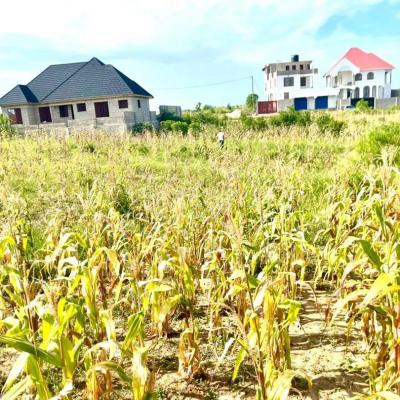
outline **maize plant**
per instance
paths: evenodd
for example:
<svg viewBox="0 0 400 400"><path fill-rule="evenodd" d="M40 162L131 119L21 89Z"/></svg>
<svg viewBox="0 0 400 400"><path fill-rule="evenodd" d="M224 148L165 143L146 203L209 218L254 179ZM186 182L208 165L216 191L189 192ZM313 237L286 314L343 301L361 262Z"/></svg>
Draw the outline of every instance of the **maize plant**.
<svg viewBox="0 0 400 400"><path fill-rule="evenodd" d="M201 135L180 137L173 133L149 133L142 137L83 132L64 137L38 133L28 137L0 138L0 385L1 399L113 400L119 398L143 400L190 396L208 398L219 396L279 400L320 395L329 399L333 392L342 398L400 399L400 290L399 259L400 181L396 135L399 113L395 110L363 114L331 114L349 126L340 136L321 125L326 117L290 113L258 123L245 125L243 121L227 121L215 112L213 116L229 130L227 145L222 150L214 141L216 127L202 125ZM338 370L345 384L326 394L321 382L331 370ZM380 132L381 118L393 127ZM359 393L351 387L358 371ZM335 366L330 353L339 355L341 364ZM200 124L204 114L188 115ZM365 132L369 125L378 131Z"/></svg>

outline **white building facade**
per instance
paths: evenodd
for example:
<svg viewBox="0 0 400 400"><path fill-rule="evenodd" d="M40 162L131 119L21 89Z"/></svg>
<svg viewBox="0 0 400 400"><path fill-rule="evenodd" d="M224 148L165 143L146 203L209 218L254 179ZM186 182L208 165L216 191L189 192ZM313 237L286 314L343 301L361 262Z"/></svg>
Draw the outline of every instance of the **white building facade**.
<svg viewBox="0 0 400 400"><path fill-rule="evenodd" d="M356 48L351 48L339 61L335 63L325 75L326 87L331 88L335 88L339 90L338 101L338 106L349 105L352 99L370 98L379 99L387 99L391 97L391 87L393 66L372 53L367 53L360 49Z"/></svg>
<svg viewBox="0 0 400 400"><path fill-rule="evenodd" d="M268 64L263 68L265 80L265 89L268 101L276 101L292 99L296 97L302 97L302 90L314 88L314 82L318 73L318 69L313 68L311 60L300 61L298 55L293 55L290 62L274 63Z"/></svg>

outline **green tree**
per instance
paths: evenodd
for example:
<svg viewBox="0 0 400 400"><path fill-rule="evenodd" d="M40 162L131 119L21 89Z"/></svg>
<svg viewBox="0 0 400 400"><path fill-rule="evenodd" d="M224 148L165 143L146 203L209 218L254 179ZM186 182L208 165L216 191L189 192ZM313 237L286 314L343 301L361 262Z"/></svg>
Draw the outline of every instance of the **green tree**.
<svg viewBox="0 0 400 400"><path fill-rule="evenodd" d="M260 97L256 94L249 94L246 99L246 107L248 110L255 111L255 107L257 102L259 98Z"/></svg>

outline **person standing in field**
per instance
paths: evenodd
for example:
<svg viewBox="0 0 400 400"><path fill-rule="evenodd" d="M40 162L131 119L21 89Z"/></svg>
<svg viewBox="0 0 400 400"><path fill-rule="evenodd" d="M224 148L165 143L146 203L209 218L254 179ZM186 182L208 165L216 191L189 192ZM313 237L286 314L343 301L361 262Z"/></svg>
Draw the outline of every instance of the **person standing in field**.
<svg viewBox="0 0 400 400"><path fill-rule="evenodd" d="M218 142L220 143L221 148L224 147L225 135L225 134L222 130L218 132L217 135Z"/></svg>

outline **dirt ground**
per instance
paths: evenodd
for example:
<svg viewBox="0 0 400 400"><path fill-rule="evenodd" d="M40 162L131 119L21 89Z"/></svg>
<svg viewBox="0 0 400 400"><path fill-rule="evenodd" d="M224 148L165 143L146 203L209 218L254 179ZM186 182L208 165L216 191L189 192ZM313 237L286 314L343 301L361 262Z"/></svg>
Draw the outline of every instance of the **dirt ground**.
<svg viewBox="0 0 400 400"><path fill-rule="evenodd" d="M316 298L310 290L303 294L302 301L303 305L300 316L300 324L291 329L291 336L293 369L301 369L312 379L312 389L303 388L294 388L290 395L290 400L338 400L347 399L358 394L367 393L366 376L361 373L357 367L361 361L361 339L357 334L356 328L352 333L350 342L346 343L346 333L347 327L345 322L334 323L332 327L326 327L324 312L329 299L324 291L316 292ZM233 366L234 358L227 360L220 368L216 368L216 361L222 352L223 346L217 343L213 345L202 345L201 350L204 369L208 375L202 380L188 382L177 374L178 366L177 351L179 336L178 334L167 339L162 339L152 343L152 353L158 356L149 360L157 372L156 387L159 400L201 399L210 400L253 400L255 396L255 383L251 366L244 363L236 383L232 384L230 380L233 370L223 367L227 365ZM3 385L16 357L16 352L11 349L0 348L0 387ZM130 395L121 388L115 398L129 399ZM83 398L78 394L76 398Z"/></svg>

